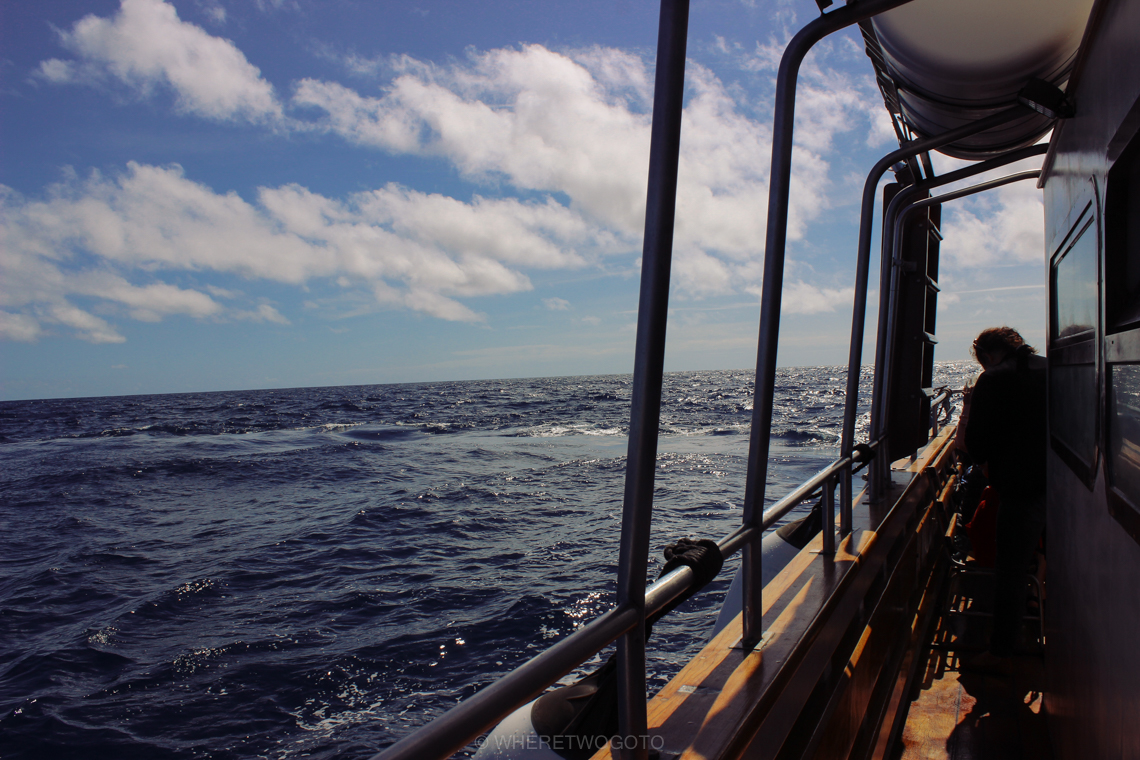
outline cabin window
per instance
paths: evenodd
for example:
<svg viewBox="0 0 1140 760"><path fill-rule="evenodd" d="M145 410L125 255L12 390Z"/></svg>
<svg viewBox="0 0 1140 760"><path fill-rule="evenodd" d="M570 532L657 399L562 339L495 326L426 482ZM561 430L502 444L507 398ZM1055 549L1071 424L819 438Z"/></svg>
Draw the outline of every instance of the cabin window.
<svg viewBox="0 0 1140 760"><path fill-rule="evenodd" d="M1133 135L1108 174L1105 198L1105 314L1107 327L1104 350L1107 377L1106 452L1109 508L1114 517L1133 538L1140 543L1140 136Z"/></svg>
<svg viewBox="0 0 1140 760"><path fill-rule="evenodd" d="M1095 205L1091 201L1085 207L1052 257L1050 283L1049 400L1051 445L1053 449L1090 489L1094 483L1098 450L1096 346L1096 333L1099 311L1099 252Z"/></svg>
<svg viewBox="0 0 1140 760"><path fill-rule="evenodd" d="M1134 503L1140 503L1140 366L1132 363L1112 366L1109 405L1109 417L1108 454L1113 486Z"/></svg>
<svg viewBox="0 0 1140 760"><path fill-rule="evenodd" d="M1114 165L1108 176L1105 201L1105 227L1106 307L1109 332L1115 332L1140 325L1140 135L1133 138Z"/></svg>
<svg viewBox="0 0 1140 760"><path fill-rule="evenodd" d="M1055 267L1054 298L1055 303L1053 332L1056 342L1065 343L1093 336L1098 308L1097 250L1095 230L1090 231L1094 220L1088 220L1074 244L1062 255Z"/></svg>

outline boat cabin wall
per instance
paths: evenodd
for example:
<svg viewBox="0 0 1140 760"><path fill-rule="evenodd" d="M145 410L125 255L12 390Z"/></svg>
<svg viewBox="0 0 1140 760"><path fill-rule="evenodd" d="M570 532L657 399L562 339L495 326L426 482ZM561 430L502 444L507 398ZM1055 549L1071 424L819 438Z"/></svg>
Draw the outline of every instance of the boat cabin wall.
<svg viewBox="0 0 1140 760"><path fill-rule="evenodd" d="M1140 758L1140 581L1140 50L1140 0L1097 0L1068 92L1077 114L1055 130L1043 177L1046 224L1049 384L1048 510L1047 691L1045 703L1057 758Z"/></svg>

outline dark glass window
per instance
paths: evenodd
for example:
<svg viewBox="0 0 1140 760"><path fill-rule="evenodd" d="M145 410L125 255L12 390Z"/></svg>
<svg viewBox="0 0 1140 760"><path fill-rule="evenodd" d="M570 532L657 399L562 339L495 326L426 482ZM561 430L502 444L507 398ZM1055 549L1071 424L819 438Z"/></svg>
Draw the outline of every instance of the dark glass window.
<svg viewBox="0 0 1140 760"><path fill-rule="evenodd" d="M1107 176L1104 219L1105 313L1107 332L1104 344L1107 384L1105 444L1109 510L1127 533L1140 543L1140 136L1133 134Z"/></svg>
<svg viewBox="0 0 1140 760"><path fill-rule="evenodd" d="M1090 219L1075 242L1056 264L1053 296L1055 304L1053 334L1058 341L1074 340L1083 337L1093 337L1098 309L1097 246L1096 231Z"/></svg>
<svg viewBox="0 0 1140 760"><path fill-rule="evenodd" d="M1140 365L1130 364L1120 364L1112 367L1109 403L1108 460L1112 484L1134 503L1140 502L1140 429Z"/></svg>
<svg viewBox="0 0 1140 760"><path fill-rule="evenodd" d="M1106 305L1108 326L1110 333L1140 324L1140 137L1134 137L1109 172L1105 199Z"/></svg>
<svg viewBox="0 0 1140 760"><path fill-rule="evenodd" d="M1097 331L1100 309L1099 246L1095 189L1091 182L1088 187L1091 198L1052 257L1050 283L1049 402L1051 444L1054 451L1090 489L1094 485L1096 474L1100 431L1098 424L1099 399L1097 369Z"/></svg>

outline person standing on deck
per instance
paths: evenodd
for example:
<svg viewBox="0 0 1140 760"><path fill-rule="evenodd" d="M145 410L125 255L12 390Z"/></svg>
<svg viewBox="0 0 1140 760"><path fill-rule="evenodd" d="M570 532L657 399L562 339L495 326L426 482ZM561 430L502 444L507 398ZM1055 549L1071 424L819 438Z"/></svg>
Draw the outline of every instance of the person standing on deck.
<svg viewBox="0 0 1140 760"><path fill-rule="evenodd" d="M1045 524L1046 456L1046 358L1037 355L1017 331L1007 327L985 329L973 342L972 353L984 370L966 400L964 446L976 464L985 464L990 485L997 491L1000 501L997 522L997 553L995 573L994 627L989 650L966 664L976 669L1006 669L1014 648L1027 601L1026 576Z"/></svg>

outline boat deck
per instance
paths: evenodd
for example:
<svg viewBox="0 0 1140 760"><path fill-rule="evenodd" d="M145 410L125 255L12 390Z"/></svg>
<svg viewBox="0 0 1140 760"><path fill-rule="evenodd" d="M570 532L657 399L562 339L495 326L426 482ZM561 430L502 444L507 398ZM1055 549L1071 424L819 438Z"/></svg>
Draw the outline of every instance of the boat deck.
<svg viewBox="0 0 1140 760"><path fill-rule="evenodd" d="M889 496L856 509L854 530L839 541L833 554L824 554L819 535L764 587L764 638L753 650L740 647L741 617L737 616L648 703L647 718L657 760L725 760L743 758L818 760L909 760L922 758L1051 760L1042 708L1044 675L1040 592L1027 611L1023 651L1008 676L962 672L962 659L985 650L990 637L993 576L988 571L955 562L948 550L956 519L947 517L954 481L948 428L917 458L896 463L897 484ZM610 760L614 755L607 745L592 760Z"/></svg>
<svg viewBox="0 0 1140 760"><path fill-rule="evenodd" d="M971 672L963 667L963 661L983 650L989 637L990 575L969 570L954 577L948 582L947 599L926 654L925 667L916 681L904 729L891 757L901 760L1050 760L1052 756L1043 706L1045 682L1040 618L1035 614L1040 602L1032 600L1025 619L1023 653L1012 659L1012 672L999 674Z"/></svg>
<svg viewBox="0 0 1140 760"><path fill-rule="evenodd" d="M1039 657L1017 657L1013 674L1004 676L962 672L958 655L953 652L931 650L924 675L916 698L911 704L896 756L900 760L1052 760L1042 709L1043 667Z"/></svg>

